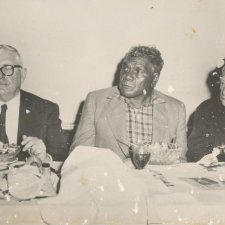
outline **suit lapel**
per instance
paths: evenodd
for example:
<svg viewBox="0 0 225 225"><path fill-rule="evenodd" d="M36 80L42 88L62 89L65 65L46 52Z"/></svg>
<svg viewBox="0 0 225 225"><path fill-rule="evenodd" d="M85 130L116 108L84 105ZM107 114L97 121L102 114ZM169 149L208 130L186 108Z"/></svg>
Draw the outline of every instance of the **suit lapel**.
<svg viewBox="0 0 225 225"><path fill-rule="evenodd" d="M125 104L119 98L110 96L108 99L109 104L107 105L110 107L106 107L106 110L107 120L112 132L117 140L119 144L121 149L125 155L129 155L128 148L128 143L127 143L129 140L126 133L126 117ZM163 141L168 139L168 115L165 101L159 93L159 92L155 90L155 96L160 98L158 99L160 99L158 103L156 103L153 107L153 142L163 142Z"/></svg>
<svg viewBox="0 0 225 225"><path fill-rule="evenodd" d="M154 105L153 108L153 142L163 142L163 140L167 140L168 128L168 118L166 106L165 102L163 103L159 103Z"/></svg>
<svg viewBox="0 0 225 225"><path fill-rule="evenodd" d="M126 142L127 138L126 131L126 118L125 105L123 102L123 101L116 97L108 97L108 106L110 107L106 107L106 115L109 126L110 127L113 134L118 142L119 145L125 156L126 155L127 156L129 154L127 148L128 150L128 145Z"/></svg>
<svg viewBox="0 0 225 225"><path fill-rule="evenodd" d="M33 128L40 124L39 117L40 119L40 114L36 109L32 101L26 94L26 93L21 90L20 108L19 113L19 122L18 129L17 140L18 144L20 143L22 139L22 135L28 135L32 136L34 130Z"/></svg>

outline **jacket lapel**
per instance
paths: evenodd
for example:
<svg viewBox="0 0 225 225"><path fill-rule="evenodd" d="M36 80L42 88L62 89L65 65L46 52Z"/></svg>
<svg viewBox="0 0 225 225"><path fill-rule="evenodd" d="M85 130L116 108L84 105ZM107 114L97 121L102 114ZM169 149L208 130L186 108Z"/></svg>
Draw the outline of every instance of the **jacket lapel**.
<svg viewBox="0 0 225 225"><path fill-rule="evenodd" d="M108 106L110 107L106 107L106 115L109 126L112 132L119 144L120 148L124 154L125 155L127 156L129 154L128 149L128 141L126 133L126 116L125 105L122 100L118 99L120 98L116 96L113 97L112 96L108 97Z"/></svg>
<svg viewBox="0 0 225 225"><path fill-rule="evenodd" d="M129 154L128 149L129 144L128 143L129 140L126 133L126 117L125 104L117 96L111 97L113 96L109 96L108 99L108 106L110 107L106 107L106 110L107 120L112 132L117 140L120 147L124 154L127 155ZM154 93L155 97L159 99L157 103L153 105L153 142L162 142L168 139L168 115L166 106L166 102L159 93L159 92L155 90Z"/></svg>
<svg viewBox="0 0 225 225"><path fill-rule="evenodd" d="M168 137L166 137L168 134L168 116L166 106L166 102L162 102L155 104L153 107L153 142L162 142L168 139Z"/></svg>
<svg viewBox="0 0 225 225"><path fill-rule="evenodd" d="M21 90L20 108L19 113L19 122L18 129L17 140L18 144L20 143L22 139L22 135L26 135L33 136L34 134L34 127L37 127L40 123L40 112L37 111L32 101L26 94L26 93Z"/></svg>

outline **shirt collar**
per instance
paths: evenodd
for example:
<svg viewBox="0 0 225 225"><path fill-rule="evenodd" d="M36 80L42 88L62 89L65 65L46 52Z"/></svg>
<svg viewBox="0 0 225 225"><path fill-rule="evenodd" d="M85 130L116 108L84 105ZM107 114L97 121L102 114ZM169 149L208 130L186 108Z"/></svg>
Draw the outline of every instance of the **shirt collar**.
<svg viewBox="0 0 225 225"><path fill-rule="evenodd" d="M165 100L158 95L156 91L153 90L153 94L151 100L151 102L149 103L144 103L143 107L144 106L149 106L150 104L154 105L158 104L165 103ZM124 100L127 104L130 104L129 98L127 98L123 96L121 96L119 91L118 88L117 88L115 92L110 96L108 97L111 98L116 98Z"/></svg>
<svg viewBox="0 0 225 225"><path fill-rule="evenodd" d="M4 102L0 101L0 105L7 104L8 107L13 106L14 108L17 104L18 106L20 102L20 94L21 96L20 91L17 95L7 102Z"/></svg>
<svg viewBox="0 0 225 225"><path fill-rule="evenodd" d="M166 102L165 99L162 98L158 95L157 94L154 90L153 93L153 95L151 100L153 104L154 105L162 103L165 103Z"/></svg>

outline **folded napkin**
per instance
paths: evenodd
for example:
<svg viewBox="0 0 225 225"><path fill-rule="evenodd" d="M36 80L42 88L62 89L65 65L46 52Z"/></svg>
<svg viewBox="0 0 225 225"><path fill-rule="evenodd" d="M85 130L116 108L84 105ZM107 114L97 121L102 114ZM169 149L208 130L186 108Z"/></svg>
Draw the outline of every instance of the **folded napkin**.
<svg viewBox="0 0 225 225"><path fill-rule="evenodd" d="M53 173L50 174L50 176L46 176L42 174L39 168L35 166L28 165L24 165L24 166L17 168L14 167L10 168L7 176L8 192L10 197L11 195L14 199L21 200L25 200L32 199L38 197L44 197L55 196L56 194L56 190L58 179L57 175Z"/></svg>
<svg viewBox="0 0 225 225"><path fill-rule="evenodd" d="M218 164L218 160L217 157L221 152L221 150L220 149L215 147L215 149L214 147L212 153L206 155L201 158L197 163L207 167L214 166Z"/></svg>
<svg viewBox="0 0 225 225"><path fill-rule="evenodd" d="M61 182L59 193L55 198L38 200L40 207L42 218L49 224L59 225L62 224L88 224L93 225L98 224L130 224L146 224L147 210L146 204L147 194L147 185L131 173L135 170L127 167L115 153L108 149L104 149L91 147L79 146L69 155L62 168L61 173Z"/></svg>

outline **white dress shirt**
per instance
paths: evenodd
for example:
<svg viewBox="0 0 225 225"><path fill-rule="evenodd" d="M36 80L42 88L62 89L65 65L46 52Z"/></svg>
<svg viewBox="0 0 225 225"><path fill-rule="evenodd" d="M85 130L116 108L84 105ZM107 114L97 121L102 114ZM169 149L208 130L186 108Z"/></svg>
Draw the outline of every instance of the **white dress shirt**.
<svg viewBox="0 0 225 225"><path fill-rule="evenodd" d="M5 103L0 101L0 105L7 104L6 119L6 133L8 137L9 143L17 143L17 137L19 118L20 98L20 93L14 97L14 98L9 101ZM1 111L1 107L0 109Z"/></svg>

